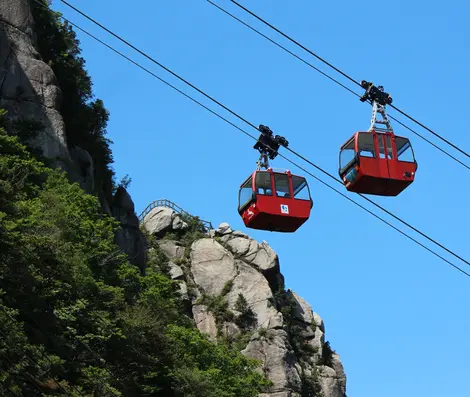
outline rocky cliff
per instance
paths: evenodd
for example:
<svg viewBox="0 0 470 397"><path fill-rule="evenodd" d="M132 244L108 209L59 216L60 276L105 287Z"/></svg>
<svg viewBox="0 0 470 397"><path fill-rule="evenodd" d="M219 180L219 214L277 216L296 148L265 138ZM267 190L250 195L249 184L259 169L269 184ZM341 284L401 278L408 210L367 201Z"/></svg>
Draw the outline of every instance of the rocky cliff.
<svg viewBox="0 0 470 397"><path fill-rule="evenodd" d="M38 133L34 140L34 146L38 148L45 157L59 161L69 163L70 157L67 147L64 121L59 111L61 103L61 91L53 71L42 59L37 49L33 18L29 2L25 0L1 0L0 6L0 107L8 110L8 130L20 132L22 125L34 126Z"/></svg>
<svg viewBox="0 0 470 397"><path fill-rule="evenodd" d="M70 130L81 124L74 114L71 115L73 122L67 126L61 113L61 109L64 99L68 99L68 103L74 103L78 113L84 118L96 104L89 102L91 94L79 94L75 92L79 88L86 92L92 86L82 67L80 58L68 56L73 61L71 66L62 66L64 82L71 79L67 74L77 69L77 73L83 73L84 87L69 88L75 98L64 98L58 80L52 68L44 60L38 49L38 39L35 27L38 23L47 27L49 34L58 42L62 32L55 30L53 14L45 14L51 19L47 21L33 19L32 3L27 0L1 0L0 5L0 109L7 110L7 117L3 121L9 133L17 135L40 155L47 159L52 167L59 167L66 171L70 180L78 183L86 192L95 194L99 197L104 212L115 217L123 227L116 237L116 242L129 257L131 262L143 270L146 259L146 241L139 228L139 224L134 212L134 205L125 189L119 188L112 197L109 188L112 182L110 176L104 179L102 151L97 150L94 157L85 149L77 145L77 134L92 147L107 146L107 142L92 142L91 136L96 136L96 130L103 122L99 117L99 110L92 117L95 122L87 124L73 134ZM37 13L48 13L45 8L34 3ZM48 63L55 64L60 62L52 60Z"/></svg>
<svg viewBox="0 0 470 397"><path fill-rule="evenodd" d="M259 397L297 397L306 396L345 397L346 377L339 357L325 340L325 326L320 316L312 311L311 306L293 291L285 289L278 256L266 242L259 243L240 231L235 231L225 222L216 229L191 237L185 234L186 223L170 208L156 207L144 217L142 224L144 229L155 238L156 246L151 251L160 250L170 259L168 271L172 278L179 281L181 291L188 304L189 311L199 330L207 334L213 342L222 339L236 345L244 354L261 362L260 370L273 382L270 389Z"/></svg>
<svg viewBox="0 0 470 397"><path fill-rule="evenodd" d="M325 340L325 328L322 320L301 297L292 291L286 290L277 255L266 242L259 243L240 231L233 231L228 224L222 224L215 230L187 233L188 224L193 219L183 219L171 209L156 207L144 218L143 227L157 243L149 249L134 211L134 202L122 186L110 197L109 181L103 180L103 171L107 163L99 153L106 152L98 141L89 147L97 148L95 153L85 148L95 130L106 118L97 109L96 125L86 123L74 132L77 126L64 121L75 117L70 107L66 107L69 114L62 108L63 90L56 75L39 51L31 3L27 0L1 0L0 8L0 107L8 111L6 125L9 132L20 136L55 166L66 170L70 179L79 183L84 190L99 197L104 211L119 221L121 228L116 235L116 242L128 256L130 261L144 271L148 256L157 251L169 257L168 275L179 283L181 294L186 303L187 315L193 319L199 330L207 334L212 341L224 340L240 349L244 354L261 362L260 368L272 382L271 389L259 397L279 397L308 396L345 397L346 380L340 359Z"/></svg>

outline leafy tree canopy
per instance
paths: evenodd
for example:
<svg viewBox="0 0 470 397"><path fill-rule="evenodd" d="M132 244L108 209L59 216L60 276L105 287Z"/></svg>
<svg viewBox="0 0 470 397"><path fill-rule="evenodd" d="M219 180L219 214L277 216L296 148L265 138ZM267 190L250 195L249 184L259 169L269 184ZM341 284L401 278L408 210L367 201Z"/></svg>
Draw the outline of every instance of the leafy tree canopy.
<svg viewBox="0 0 470 397"><path fill-rule="evenodd" d="M137 268L129 264L114 242L114 233L118 227L115 219L102 215L98 199L82 191L77 184L69 182L63 172L47 168L32 156L17 139L0 130L0 333L0 354L9 365L3 365L0 372L1 386L10 392L39 397L40 391L62 395L88 395L230 397L256 396L268 382L255 370L255 363L224 344L213 344L197 330L184 313L176 285L153 262L143 277Z"/></svg>

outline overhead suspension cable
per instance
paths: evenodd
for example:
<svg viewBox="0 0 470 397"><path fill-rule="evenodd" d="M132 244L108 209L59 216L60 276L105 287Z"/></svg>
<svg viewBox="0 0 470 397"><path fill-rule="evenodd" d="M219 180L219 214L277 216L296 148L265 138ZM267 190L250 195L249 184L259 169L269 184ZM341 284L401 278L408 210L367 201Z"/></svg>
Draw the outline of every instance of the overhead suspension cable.
<svg viewBox="0 0 470 397"><path fill-rule="evenodd" d="M308 66L343 88L360 99L362 96L336 79L332 77L303 58L261 32L222 7L210 0L205 0L209 3L224 13L245 26L249 29L299 60ZM459 159L425 137L413 129L391 115L388 113L388 117L396 122L438 150L464 167L470 170L470 166L466 164ZM328 63L326 63L335 70L339 70ZM350 79L355 83L357 83L354 79Z"/></svg>
<svg viewBox="0 0 470 397"><path fill-rule="evenodd" d="M204 96L223 108L233 115L259 132L258 127L214 98L162 64L146 53L136 47L117 34L113 32L94 19L70 4L65 0L59 0L74 10L87 19L115 37L147 58L200 93ZM364 199L414 231L441 248L453 256L470 266L470 262L446 247L445 246L402 219L393 213L362 194L358 194ZM342 185L344 185L342 181L309 160L295 151L289 148L287 148L291 153L305 161L321 172Z"/></svg>
<svg viewBox="0 0 470 397"><path fill-rule="evenodd" d="M152 76L209 112L249 137L257 142L257 138L232 122L206 106L181 90L130 58L79 26L58 13L56 13L59 17L85 34L123 58ZM371 211L321 179L301 166L280 153L279 156L280 156L309 175L322 184L326 186L371 215L396 231L421 247L465 275L470 277L470 274L436 252L381 217ZM39 0L33 0L37 2Z"/></svg>
<svg viewBox="0 0 470 397"><path fill-rule="evenodd" d="M61 16L61 18L93 39L139 68L185 97L215 116L244 134L253 140L258 141L256 137L205 105L178 88L132 59L114 48L76 24ZM280 153L278 155L290 163L306 173L322 184L329 188L371 215L396 231L418 245L456 269L462 273L470 277L470 274L411 236L398 228L383 218L377 215L370 210L346 195L345 194L321 179L297 163ZM269 145L265 145L269 149L273 150Z"/></svg>
<svg viewBox="0 0 470 397"><path fill-rule="evenodd" d="M351 77L306 47L268 22L251 11L239 3L234 0L230 1L251 15L295 44L330 67L355 84L361 86L360 82ZM448 140L414 118L405 112L401 110L392 104L388 105L394 109L432 134L470 159L470 154L460 148Z"/></svg>
<svg viewBox="0 0 470 397"><path fill-rule="evenodd" d="M67 22L109 49L162 82L171 88L200 106L209 112L251 138L257 141L258 139L243 129L192 97L146 68L98 38L61 15L58 14L60 18ZM395 230L420 246L462 273L470 277L470 273L468 273L433 250L429 248L408 234L402 231L389 222L379 216L333 187L299 165L281 154L278 154L283 158L308 174L318 181L336 192L345 198ZM246 121L231 110L228 110L242 120L246 122ZM456 255L450 251L455 257ZM255 127L259 132L258 128ZM225 108L222 104L221 106Z"/></svg>

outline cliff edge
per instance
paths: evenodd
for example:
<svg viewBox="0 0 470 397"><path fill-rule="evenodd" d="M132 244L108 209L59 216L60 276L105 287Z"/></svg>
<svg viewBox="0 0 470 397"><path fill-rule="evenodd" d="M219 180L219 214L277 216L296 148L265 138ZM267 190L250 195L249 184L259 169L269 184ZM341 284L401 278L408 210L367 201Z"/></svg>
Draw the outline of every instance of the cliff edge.
<svg viewBox="0 0 470 397"><path fill-rule="evenodd" d="M261 362L260 370L273 382L266 395L261 393L260 397L300 397L305 396L346 397L346 378L340 358L325 340L325 326L320 316L312 311L311 305L293 291L285 288L278 256L266 242L259 243L241 231L235 231L226 223L198 235L188 236L185 232L189 221L170 208L156 206L142 220L142 226L155 242L149 253L161 251L168 257L170 278L179 281L181 294L187 302L189 316L193 318L198 329L215 342L220 339L236 345L245 355Z"/></svg>

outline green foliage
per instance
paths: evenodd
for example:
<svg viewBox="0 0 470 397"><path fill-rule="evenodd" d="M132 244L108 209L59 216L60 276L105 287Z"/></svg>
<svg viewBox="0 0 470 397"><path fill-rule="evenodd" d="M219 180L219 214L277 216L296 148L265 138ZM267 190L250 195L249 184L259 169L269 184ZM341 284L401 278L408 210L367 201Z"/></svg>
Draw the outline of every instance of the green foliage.
<svg viewBox="0 0 470 397"><path fill-rule="evenodd" d="M79 396L102 396L106 395L174 397L183 396L257 396L269 382L254 370L256 364L225 344L214 345L199 333L185 315L176 284L163 272L169 261L154 243L145 277L132 265L114 243L115 220L102 214L98 199L82 191L77 184L71 184L62 172L49 169L32 156L16 137L10 136L0 129L0 353L7 364L0 369L0 393L33 396L48 394ZM215 300L208 306L225 319L228 313L226 301Z"/></svg>
<svg viewBox="0 0 470 397"><path fill-rule="evenodd" d="M247 301L243 294L239 293L237 300L235 304L235 310L237 310L239 312L244 313L248 311L250 309Z"/></svg>
<svg viewBox="0 0 470 397"><path fill-rule="evenodd" d="M152 235L147 241L148 241L151 248L148 253L147 266L151 268L158 269L164 273L168 275L170 270L169 263L168 259L157 243L156 244L155 239Z"/></svg>
<svg viewBox="0 0 470 397"><path fill-rule="evenodd" d="M122 177L119 183L118 182L117 184L113 178L112 185L112 191L113 197L120 186L127 190L130 186L132 181L132 179L127 173L126 175Z"/></svg>
<svg viewBox="0 0 470 397"><path fill-rule="evenodd" d="M255 397L271 384L256 369L257 363L244 357L239 351L225 343L211 344L185 315L176 284L167 275L168 260L154 243L147 270L143 277L113 242L118 223L103 213L96 197L85 194L78 185L69 183L64 173L47 168L38 153L32 155L17 137L9 136L0 128L0 354L3 364L0 369L0 394L29 396L58 395L96 397L103 396L208 397ZM63 94L62 112L69 148L79 146L88 151L94 160L95 193L104 193L104 198L110 203L115 183L112 167L113 159L107 134L108 113L102 101L93 97L91 78L86 71L75 32L54 13L32 1L38 49L43 59L54 71ZM206 230L197 218L182 216L189 228L177 236L188 247L196 240L205 236ZM22 142L32 139L42 126L26 120L18 121L14 127ZM232 318L223 297L208 304L222 320ZM131 180L127 175L121 181L121 186L128 187ZM0 109L0 119L5 113Z"/></svg>
<svg viewBox="0 0 470 397"><path fill-rule="evenodd" d="M262 338L267 336L267 332L268 332L267 328L263 327L261 327L258 331L259 336Z"/></svg>
<svg viewBox="0 0 470 397"><path fill-rule="evenodd" d="M38 133L42 130L45 126L38 121L24 118L25 119L15 120L12 123L13 130L20 140L22 142L26 144L29 140L36 138Z"/></svg>
<svg viewBox="0 0 470 397"><path fill-rule="evenodd" d="M199 304L207 306L208 310L215 316L216 321L219 325L224 322L228 322L233 321L235 317L233 311L229 310L228 303L226 299L223 295L213 296L206 294L204 294L200 299L198 303Z"/></svg>
<svg viewBox="0 0 470 397"><path fill-rule="evenodd" d="M247 301L245 297L240 293L235 304L235 310L241 313L236 319L235 322L242 330L247 330L255 328L257 324L257 316L249 306Z"/></svg>
<svg viewBox="0 0 470 397"><path fill-rule="evenodd" d="M329 341L326 341L323 346L322 349L322 364L327 366L332 367L332 359L333 355L335 352L331 347Z"/></svg>
<svg viewBox="0 0 470 397"><path fill-rule="evenodd" d="M237 351L240 351L246 348L251 339L251 338L255 332L256 331L244 331L235 336L231 338L220 337L219 339L227 344Z"/></svg>
<svg viewBox="0 0 470 397"><path fill-rule="evenodd" d="M63 95L63 102L61 108L61 113L65 122L67 142L70 148L79 146L88 151L94 160L96 193L103 191L108 201L111 202L114 176L114 172L111 167L113 159L110 147L111 141L106 137L109 114L101 100L93 97L91 78L85 68L85 61L81 56L80 43L70 24L61 21L58 15L34 2L31 2L35 24L37 43L41 55L44 61L50 65L56 76ZM43 4L48 5L46 0L41 0Z"/></svg>
<svg viewBox="0 0 470 397"><path fill-rule="evenodd" d="M37 385L42 384L46 384L55 371L55 368L50 363L58 363L58 357L51 354L47 354L42 347L37 348L29 342L22 325L17 319L18 311L10 308L0 302L0 354L3 363L8 363L8 365L4 365L0 371L0 380L3 390L8 390L11 394L18 395L22 392L26 393L22 395L35 395L37 392ZM2 299L4 294L2 291ZM49 376L45 375L49 372Z"/></svg>
<svg viewBox="0 0 470 397"><path fill-rule="evenodd" d="M91 343L97 350L104 349L109 340L122 336L115 317L123 307L125 298L124 289L118 287L120 280L119 268L127 265L124 255L116 253L117 249L113 242L116 225L115 221L101 216L99 204L95 198L84 193L77 184L70 184L61 172L48 169L32 157L16 138L7 136L2 129L0 133L0 185L2 192L0 196L0 275L0 288L5 292L2 298L2 304L18 313L16 326L22 339L28 341L26 346L14 346L25 354L28 350L43 351L53 364L49 371L53 376L82 387L94 383L88 377L86 369L101 368L101 363L85 347ZM10 366L8 371L2 375L13 386L32 396L37 395L37 388L30 392L23 383L17 380L17 375ZM35 371L44 375L44 364L36 360L37 364L28 371L34 377ZM44 376L33 384L50 379Z"/></svg>
<svg viewBox="0 0 470 397"><path fill-rule="evenodd" d="M199 218L184 214L177 215L188 225L187 228L168 232L163 236L163 239L172 240L177 240L186 248L185 253L185 257L189 258L190 248L193 243L198 240L207 237L205 228Z"/></svg>
<svg viewBox="0 0 470 397"><path fill-rule="evenodd" d="M312 317L311 323L310 325L313 331L315 331L316 330L318 326L316 322L314 317Z"/></svg>
<svg viewBox="0 0 470 397"><path fill-rule="evenodd" d="M231 290L233 286L233 280L230 280L226 282L221 292L221 295L224 296L228 294Z"/></svg>
<svg viewBox="0 0 470 397"><path fill-rule="evenodd" d="M4 118L7 114L7 111L5 109L1 108L0 109L0 127L4 127L3 122L4 122Z"/></svg>
<svg viewBox="0 0 470 397"><path fill-rule="evenodd" d="M302 386L301 393L301 397L323 397L322 389L319 382L319 378L318 369L315 367L313 367L310 375L308 376L304 373L301 377Z"/></svg>
<svg viewBox="0 0 470 397"><path fill-rule="evenodd" d="M305 325L298 320L297 320L295 315L297 304L292 295L283 291L279 291L276 295L277 305L280 310L287 325L287 332L292 346L298 358L302 361L308 361L311 356L316 352L315 348L306 343L303 333Z"/></svg>
<svg viewBox="0 0 470 397"><path fill-rule="evenodd" d="M216 296L205 294L199 299L198 304L201 304L207 306L208 310L214 315L218 326L220 328L223 322L229 322L234 320L235 316L233 312L229 309L228 303L225 297L230 291L233 285L233 280L227 281L222 290L220 295Z"/></svg>
<svg viewBox="0 0 470 397"><path fill-rule="evenodd" d="M169 329L169 339L174 347L175 359L179 364L173 373L175 380L175 388L178 396L207 397L244 397L257 396L254 392L256 389L260 390L272 384L254 370L258 363L245 357L225 344L213 344L204 336L195 330L171 325Z"/></svg>
<svg viewBox="0 0 470 397"><path fill-rule="evenodd" d="M204 224L201 221L198 216L193 216L185 214L180 214L181 219L186 223L188 224L188 229L186 229L190 232L198 232L203 234L204 235L206 231Z"/></svg>
<svg viewBox="0 0 470 397"><path fill-rule="evenodd" d="M125 176L121 178L121 180L119 184L119 186L121 186L126 189L128 189L129 188L132 181L132 179L127 173Z"/></svg>

